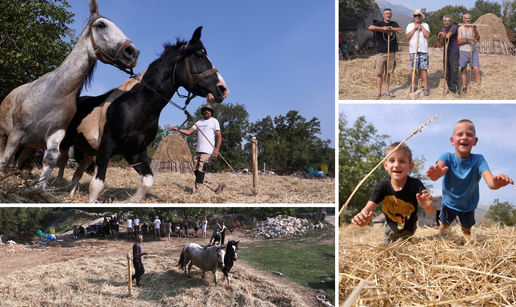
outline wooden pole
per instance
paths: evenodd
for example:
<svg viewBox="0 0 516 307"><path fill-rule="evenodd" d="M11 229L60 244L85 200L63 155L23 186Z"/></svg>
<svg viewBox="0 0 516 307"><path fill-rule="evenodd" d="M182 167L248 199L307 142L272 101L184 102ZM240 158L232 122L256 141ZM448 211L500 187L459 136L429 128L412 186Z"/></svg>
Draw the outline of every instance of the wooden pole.
<svg viewBox="0 0 516 307"><path fill-rule="evenodd" d="M130 297L132 296L132 282L131 265L131 258L129 253L127 254L128 266L128 292L127 296Z"/></svg>
<svg viewBox="0 0 516 307"><path fill-rule="evenodd" d="M469 84L466 86L471 86L471 82L473 71L472 60L473 62L473 48L474 42L472 42L471 45L470 62L470 67Z"/></svg>
<svg viewBox="0 0 516 307"><path fill-rule="evenodd" d="M388 47L387 58L387 62L385 78L385 90L384 101L386 98L388 93L387 90L387 85L389 73L389 62L390 44L390 40L391 38L390 33L387 33L387 43Z"/></svg>
<svg viewBox="0 0 516 307"><path fill-rule="evenodd" d="M442 98L444 99L446 84L447 82L446 77L447 59L447 51L448 47L449 39L445 38L445 56L444 71L444 75L443 79L444 79L443 89L443 93Z"/></svg>
<svg viewBox="0 0 516 307"><path fill-rule="evenodd" d="M414 66L412 74L412 79L411 84L409 88L409 92L407 93L407 97L404 99L407 99L409 94L410 94L410 89L413 89L412 92L412 101L414 98L414 89L413 90L414 83L415 72L417 64L417 55L419 32L420 30L418 29L416 33L416 45L414 57Z"/></svg>
<svg viewBox="0 0 516 307"><path fill-rule="evenodd" d="M251 141L252 145L252 157L253 163L252 167L253 175L253 193L256 197L258 193L258 165L257 154L258 156L257 147L257 141L256 137L252 137Z"/></svg>

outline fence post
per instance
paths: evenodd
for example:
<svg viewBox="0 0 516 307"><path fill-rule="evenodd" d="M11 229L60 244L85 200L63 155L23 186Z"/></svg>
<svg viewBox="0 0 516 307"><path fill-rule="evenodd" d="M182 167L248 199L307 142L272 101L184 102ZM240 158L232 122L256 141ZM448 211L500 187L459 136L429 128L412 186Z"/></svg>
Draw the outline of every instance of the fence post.
<svg viewBox="0 0 516 307"><path fill-rule="evenodd" d="M131 297L132 295L132 283L131 266L131 260L129 252L127 255L128 265L128 295L126 296Z"/></svg>
<svg viewBox="0 0 516 307"><path fill-rule="evenodd" d="M252 158L253 162L252 166L253 178L253 193L256 197L258 193L258 162L257 157L258 153L257 148L257 142L256 137L252 137L251 141L252 145Z"/></svg>

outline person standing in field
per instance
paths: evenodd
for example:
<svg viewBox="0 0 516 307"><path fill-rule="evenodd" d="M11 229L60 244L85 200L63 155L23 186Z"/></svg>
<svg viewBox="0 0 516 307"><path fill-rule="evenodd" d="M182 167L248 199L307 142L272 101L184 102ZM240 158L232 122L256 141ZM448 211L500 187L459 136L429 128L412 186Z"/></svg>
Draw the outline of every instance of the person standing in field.
<svg viewBox="0 0 516 307"><path fill-rule="evenodd" d="M133 265L135 270L135 274L131 276L134 281L135 278L137 287L141 287L140 280L141 280L141 276L145 273L145 271L141 257L145 255L147 255L147 253L142 252L142 248L141 244L143 240L143 236L139 233L136 238L136 243L134 243L133 248Z"/></svg>
<svg viewBox="0 0 516 307"><path fill-rule="evenodd" d="M476 48L476 41L480 41L480 36L475 26L464 25L458 28L458 43L460 51L460 59L459 66L461 67L462 85L462 91L465 95L467 93L467 89L466 72L468 64L472 64L473 70L475 73L475 79L479 86L481 82L481 78L479 70L479 59L478 54ZM463 15L463 20L465 24L471 24L471 15L467 13Z"/></svg>
<svg viewBox="0 0 516 307"><path fill-rule="evenodd" d="M459 65L459 46L457 42L457 26L452 24L452 19L451 15L445 15L443 18L443 22L445 26L438 34L438 37L442 46L446 46L444 42L448 41L448 46L447 51L443 47L443 68L445 65L446 74L445 79L448 86L448 90L455 94L458 98L460 94L458 75ZM445 56L445 51L447 53Z"/></svg>
<svg viewBox="0 0 516 307"><path fill-rule="evenodd" d="M395 21L391 21L392 15L391 9L386 8L383 12L383 20L377 22L369 27L368 30L375 32L377 43L377 47L376 66L375 73L377 77L377 85L378 91L373 98L376 99L380 98L382 94L382 87L384 72L386 75L386 88L387 96L393 98L396 96L389 91L390 76L394 72L395 64L395 54L398 50L398 47L396 35L397 32L403 32L400 26ZM386 68L388 61L389 67ZM371 43L371 49L372 47L372 41ZM387 57L389 58L387 62Z"/></svg>
<svg viewBox="0 0 516 307"><path fill-rule="evenodd" d="M430 36L430 29L427 23L421 21L425 19L425 15L420 12L420 10L416 10L412 15L414 19L414 22L408 24L405 32L405 36L409 41L410 67L411 71L415 68L420 70L424 83L423 96L429 96L428 83L429 56L428 52L428 39ZM414 93L417 89L417 78L413 78L415 82L411 88ZM414 34L416 34L419 29L419 36Z"/></svg>

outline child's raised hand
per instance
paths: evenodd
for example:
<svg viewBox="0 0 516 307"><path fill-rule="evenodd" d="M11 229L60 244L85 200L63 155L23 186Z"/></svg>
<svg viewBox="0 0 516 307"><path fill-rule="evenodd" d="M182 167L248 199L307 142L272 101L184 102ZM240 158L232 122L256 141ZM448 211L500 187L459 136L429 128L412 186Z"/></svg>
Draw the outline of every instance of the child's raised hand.
<svg viewBox="0 0 516 307"><path fill-rule="evenodd" d="M430 166L426 173L426 176L430 178L433 181L435 181L442 177L446 172L448 169L447 165L442 168L437 164L434 166Z"/></svg>
<svg viewBox="0 0 516 307"><path fill-rule="evenodd" d="M507 186L509 184L513 184L514 186L514 182L509 176L502 174L498 175L493 177L493 181L496 186L500 188L501 187Z"/></svg>
<svg viewBox="0 0 516 307"><path fill-rule="evenodd" d="M432 205L433 207L433 199L432 195L429 194L427 190L423 190L420 195L418 192L416 195L416 197L418 202L421 207L426 210L426 209L431 207Z"/></svg>
<svg viewBox="0 0 516 307"><path fill-rule="evenodd" d="M352 223L361 227L366 226L370 221L373 216L373 211L367 210L369 209L364 208L361 212L356 215L355 216L352 220Z"/></svg>

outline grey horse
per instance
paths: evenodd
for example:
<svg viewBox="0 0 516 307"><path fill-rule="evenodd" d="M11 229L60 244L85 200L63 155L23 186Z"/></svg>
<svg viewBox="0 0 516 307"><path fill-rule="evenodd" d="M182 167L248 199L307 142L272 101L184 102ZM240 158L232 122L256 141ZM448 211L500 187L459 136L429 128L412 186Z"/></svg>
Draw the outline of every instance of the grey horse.
<svg viewBox="0 0 516 307"><path fill-rule="evenodd" d="M184 274L186 274L186 267L188 264L188 274L191 274L191 269L193 265L201 269L202 275L204 279L206 271L212 271L214 278L214 282L217 283L216 272L217 268L224 269L224 264L225 252L221 246L215 245L208 246L204 248L198 244L194 243L190 243L185 245L183 249L180 257L179 264L182 270L184 267Z"/></svg>
<svg viewBox="0 0 516 307"><path fill-rule="evenodd" d="M55 70L30 83L21 86L13 90L2 102L0 106L0 172L9 172L11 160L18 149L23 147L23 151L16 162L16 167L21 167L22 163L30 154L33 148L47 147L43 159L43 170L37 184L38 187L45 188L51 172L59 158L59 145L65 135L66 130L76 111L76 100L85 81L92 73L97 58L105 63L114 65L121 69L130 69L136 66L139 51L133 44L112 21L98 14L98 5L96 0L90 0L89 6L92 17L79 37L75 47L59 67Z"/></svg>

